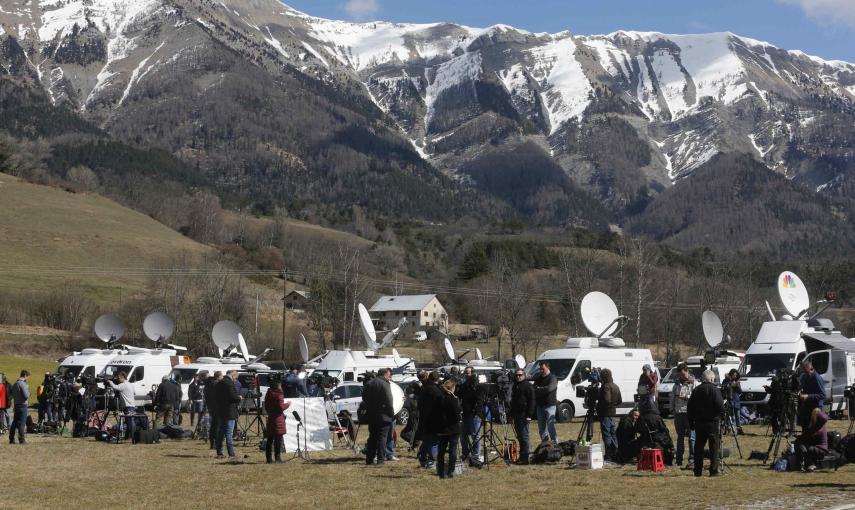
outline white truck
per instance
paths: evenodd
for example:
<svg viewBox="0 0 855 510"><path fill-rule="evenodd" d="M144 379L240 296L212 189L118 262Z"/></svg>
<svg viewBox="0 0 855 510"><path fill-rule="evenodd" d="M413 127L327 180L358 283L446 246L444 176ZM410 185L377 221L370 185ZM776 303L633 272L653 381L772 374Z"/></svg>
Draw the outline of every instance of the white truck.
<svg viewBox="0 0 855 510"><path fill-rule="evenodd" d="M533 380L539 370L539 363L549 360L551 372L558 378L556 419L560 422L570 422L573 417L585 415L587 411L583 408L584 398L577 396L576 387L590 385L586 377L587 371L596 368L607 368L611 370L614 381L620 389L623 402L618 409L618 415L625 415L635 406L634 397L638 388L638 381L645 365L653 366L653 358L649 349L626 349L622 340L615 338L571 338L567 340L565 348L546 351L536 358L535 363L529 366L528 378Z"/></svg>
<svg viewBox="0 0 855 510"><path fill-rule="evenodd" d="M86 348L79 352L75 352L61 360L59 365L56 370L56 374L64 378L68 378L71 373L75 380L82 376L95 378L111 360L127 351L116 349L106 349Z"/></svg>
<svg viewBox="0 0 855 510"><path fill-rule="evenodd" d="M170 374L175 366L189 364L190 356L179 355L175 349L151 349L135 347L128 347L125 352L113 358L101 371L101 375L112 380L122 372L127 374L128 380L134 387L136 405L141 406L152 403L150 393L161 383L163 377Z"/></svg>

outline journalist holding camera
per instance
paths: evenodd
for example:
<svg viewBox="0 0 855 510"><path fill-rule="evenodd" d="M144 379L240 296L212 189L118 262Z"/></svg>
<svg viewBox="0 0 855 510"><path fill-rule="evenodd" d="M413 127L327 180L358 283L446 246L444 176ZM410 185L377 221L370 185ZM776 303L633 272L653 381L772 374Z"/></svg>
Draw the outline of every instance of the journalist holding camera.
<svg viewBox="0 0 855 510"><path fill-rule="evenodd" d="M117 375L118 385L113 381L108 379L106 382L113 390L119 394L126 419L127 430L129 438L133 438L135 430L135 422L136 408L134 390L133 385L127 381L127 373L123 371Z"/></svg>

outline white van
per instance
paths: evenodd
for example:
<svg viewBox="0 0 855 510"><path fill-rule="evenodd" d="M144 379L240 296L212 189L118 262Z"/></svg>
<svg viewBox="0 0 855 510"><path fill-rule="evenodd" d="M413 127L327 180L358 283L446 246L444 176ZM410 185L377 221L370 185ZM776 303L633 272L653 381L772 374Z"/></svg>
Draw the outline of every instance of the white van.
<svg viewBox="0 0 855 510"><path fill-rule="evenodd" d="M807 322L802 320L786 320L782 321L770 321L763 324L755 340L748 348L740 370L740 385L742 390L741 403L745 405L764 405L768 403L769 396L764 387L770 385L772 376L784 369L795 370L806 356L806 346L802 334L810 329Z"/></svg>
<svg viewBox="0 0 855 510"><path fill-rule="evenodd" d="M844 411L848 409L848 401L844 394L846 388L855 385L855 341L834 333L825 334L809 334L805 338L809 353L805 359L811 361L816 372L824 379L826 393L825 406L834 417L842 417Z"/></svg>
<svg viewBox="0 0 855 510"><path fill-rule="evenodd" d="M571 338L566 341L566 348L544 351L529 368L528 379L534 378L542 361L549 361L551 372L558 378L556 419L560 422L570 422L574 416L584 416L587 411L583 405L584 399L577 396L576 387L590 385L585 376L586 371L593 368L609 368L612 372L614 381L620 389L623 402L618 409L618 415L625 415L635 406L634 397L638 388L638 382L644 365L654 365L650 349L632 349L624 348L624 342L617 338Z"/></svg>
<svg viewBox="0 0 855 510"><path fill-rule="evenodd" d="M82 376L95 378L111 360L127 351L116 349L106 349L86 348L79 352L75 352L61 360L59 365L56 370L56 374L66 379L71 374L75 380Z"/></svg>
<svg viewBox="0 0 855 510"><path fill-rule="evenodd" d="M739 354L727 351L723 351L716 359L716 363L703 366L703 356L690 356L685 361L688 367L690 373L696 381L702 381L702 374L705 368L713 371L716 377L715 383L720 384L722 380L732 369L740 369L742 359ZM669 416L671 412L670 405L670 395L677 377L677 373L676 366L668 371L666 375L661 381L658 388L658 404L661 416L665 417Z"/></svg>
<svg viewBox="0 0 855 510"><path fill-rule="evenodd" d="M162 381L163 377L170 374L176 365L190 364L190 356L179 356L176 350L170 349L150 349L134 347L128 347L127 351L113 358L104 368L100 374L112 380L121 372L125 372L128 376L128 381L134 385L136 405L141 406L151 403L151 393Z"/></svg>
<svg viewBox="0 0 855 510"><path fill-rule="evenodd" d="M326 353L312 373L314 377L320 374L336 379L340 382L358 381L365 372L376 371L382 368L391 368L393 372L414 372L412 360L398 355L396 350L394 355L378 355L371 351L332 350ZM405 375L400 373L393 376L396 381Z"/></svg>

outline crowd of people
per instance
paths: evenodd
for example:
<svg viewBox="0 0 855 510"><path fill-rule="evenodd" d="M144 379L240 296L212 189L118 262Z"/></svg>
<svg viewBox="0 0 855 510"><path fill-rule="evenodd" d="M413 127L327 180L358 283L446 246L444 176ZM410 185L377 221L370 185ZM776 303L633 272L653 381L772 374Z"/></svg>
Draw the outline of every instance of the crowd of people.
<svg viewBox="0 0 855 510"><path fill-rule="evenodd" d="M500 399L507 404L498 418L488 402L488 383L470 367L446 375L436 371L420 371L408 390L413 402L408 439L417 450L416 456L421 467L435 470L441 478L453 478L459 458L473 467L481 466L482 432L486 422L499 418L512 425L518 444L517 465L529 464L532 452L529 423L536 420L538 444L560 445L556 427L557 381L548 361L543 361L531 380L522 368L515 370L506 395ZM723 420L740 433L739 373L733 369L718 386L713 370L705 370L697 382L684 362L676 366L676 379L669 398L677 444L672 441L669 429L659 412L656 371L646 365L639 379L636 407L617 421L624 398L609 369L599 370L595 409L590 412L598 421L607 463L633 463L643 448L659 448L667 464L683 466L701 477L705 457L709 458L709 475L716 476L720 473L719 454ZM216 372L205 379L196 374L187 391L191 427L205 419L209 445L219 458L235 459L234 436L242 399L238 371ZM803 432L794 441L797 463L811 471L828 452L827 415L822 411L825 395L824 383L809 362L804 362L797 382L798 420ZM379 464L398 459L394 456L395 414L391 387L392 369L381 369L375 377L365 377L360 418L369 427L365 450L365 464ZM285 411L291 406L287 399L309 396L304 380L294 371L271 383L262 404L267 416L264 443L267 463L281 462L283 437L286 433ZM23 370L16 382L0 381L0 429L8 430L10 443L25 444L29 401L29 371ZM182 391L178 383L165 378L152 395L156 423L179 425L181 418ZM125 420L128 438L135 437L136 418L142 414L136 404L134 389L123 371L105 384L112 390ZM42 396L49 377L37 390L39 415L50 416L53 411ZM784 429L783 422L772 425Z"/></svg>

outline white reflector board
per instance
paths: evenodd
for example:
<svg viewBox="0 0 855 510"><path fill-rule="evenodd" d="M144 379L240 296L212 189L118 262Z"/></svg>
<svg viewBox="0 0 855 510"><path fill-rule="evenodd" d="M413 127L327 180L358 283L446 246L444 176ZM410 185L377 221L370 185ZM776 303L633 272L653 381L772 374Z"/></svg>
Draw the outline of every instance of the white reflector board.
<svg viewBox="0 0 855 510"><path fill-rule="evenodd" d="M300 440L300 447L308 451L318 451L331 450L333 446L326 409L323 397L305 398L284 399L291 404L288 409L284 411L287 432L284 437L285 448L287 452L295 452L297 448L298 423L292 412L296 411L300 415L303 425L299 428Z"/></svg>
<svg viewBox="0 0 855 510"><path fill-rule="evenodd" d="M807 290L800 278L794 272L786 271L779 275L778 280L778 288L779 296L783 305L790 315L796 319L799 319L801 314L810 307L810 302Z"/></svg>
<svg viewBox="0 0 855 510"><path fill-rule="evenodd" d="M587 294L582 300L581 305L581 313L583 322L588 330L595 336L610 336L619 328L619 323L616 319L620 316L617 307L611 298L607 295L601 292L596 291Z"/></svg>

